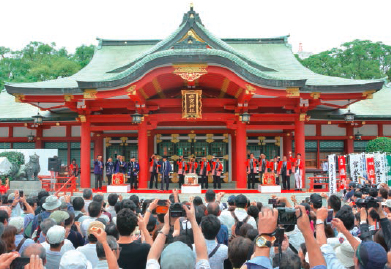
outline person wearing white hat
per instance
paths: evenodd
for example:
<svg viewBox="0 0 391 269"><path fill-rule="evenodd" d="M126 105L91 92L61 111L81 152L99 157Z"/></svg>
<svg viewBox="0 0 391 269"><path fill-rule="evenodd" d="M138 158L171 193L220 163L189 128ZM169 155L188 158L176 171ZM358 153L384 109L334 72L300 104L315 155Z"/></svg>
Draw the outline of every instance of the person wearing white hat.
<svg viewBox="0 0 391 269"><path fill-rule="evenodd" d="M15 236L15 241L16 251L19 251L17 252L22 253L25 248L31 244L34 244L34 241L32 239L28 238L24 238L24 218L22 217L11 217L9 223L10 226L14 226L17 230L17 234Z"/></svg>
<svg viewBox="0 0 391 269"><path fill-rule="evenodd" d="M71 250L67 252L61 257L59 267L56 268L63 269L91 269L93 268L91 264L87 259L84 254L76 250Z"/></svg>
<svg viewBox="0 0 391 269"><path fill-rule="evenodd" d="M50 249L46 251L46 260L47 258L46 268L59 268L61 258L63 254L61 252L61 247L64 245L65 235L66 232L64 227L56 225L52 227L51 227L47 233L46 237L46 241L50 244Z"/></svg>
<svg viewBox="0 0 391 269"><path fill-rule="evenodd" d="M61 206L61 202L56 196L52 195L50 196L48 196L42 206L46 211L43 212L35 216L32 226L32 231L35 231L39 224L44 220L49 217L52 212L56 210Z"/></svg>

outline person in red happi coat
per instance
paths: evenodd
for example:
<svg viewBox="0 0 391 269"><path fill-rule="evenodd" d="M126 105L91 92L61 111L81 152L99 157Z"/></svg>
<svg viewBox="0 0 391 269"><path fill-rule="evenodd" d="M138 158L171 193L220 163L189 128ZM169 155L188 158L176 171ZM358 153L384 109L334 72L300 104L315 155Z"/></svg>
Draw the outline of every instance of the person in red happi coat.
<svg viewBox="0 0 391 269"><path fill-rule="evenodd" d="M204 185L207 190L208 188L208 175L211 170L210 164L204 156L200 162L200 167L201 185L202 190L204 187Z"/></svg>
<svg viewBox="0 0 391 269"><path fill-rule="evenodd" d="M221 189L221 174L223 170L223 167L220 161L219 162L219 158L216 158L214 162L213 163L212 169L213 181L213 187L215 190L217 186L218 189Z"/></svg>
<svg viewBox="0 0 391 269"><path fill-rule="evenodd" d="M184 185L184 177L187 171L187 165L185 161L183 156L180 156L180 160L177 161L178 168L179 182L179 190L181 187L183 183Z"/></svg>
<svg viewBox="0 0 391 269"><path fill-rule="evenodd" d="M247 161L246 164L248 177L247 184L249 190L251 186L253 190L255 186L255 176L257 172L257 161L254 157L254 153L250 153L250 157Z"/></svg>

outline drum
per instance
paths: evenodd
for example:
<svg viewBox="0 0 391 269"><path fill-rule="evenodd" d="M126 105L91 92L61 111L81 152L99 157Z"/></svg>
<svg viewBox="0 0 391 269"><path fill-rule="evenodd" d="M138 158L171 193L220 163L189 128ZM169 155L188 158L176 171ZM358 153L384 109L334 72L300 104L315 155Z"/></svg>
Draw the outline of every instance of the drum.
<svg viewBox="0 0 391 269"><path fill-rule="evenodd" d="M112 185L121 185L125 183L125 178L123 173L115 173L117 174L113 174L112 179Z"/></svg>
<svg viewBox="0 0 391 269"><path fill-rule="evenodd" d="M275 185L275 174L271 172L266 172L263 174L262 183L264 185Z"/></svg>

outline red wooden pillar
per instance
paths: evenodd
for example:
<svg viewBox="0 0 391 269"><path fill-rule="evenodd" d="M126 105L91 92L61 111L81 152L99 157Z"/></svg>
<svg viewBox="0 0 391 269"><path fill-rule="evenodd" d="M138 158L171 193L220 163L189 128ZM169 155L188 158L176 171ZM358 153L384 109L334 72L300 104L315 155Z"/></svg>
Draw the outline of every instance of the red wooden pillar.
<svg viewBox="0 0 391 269"><path fill-rule="evenodd" d="M352 125L348 124L346 128L346 133L347 137L346 144L346 154L354 153L354 129Z"/></svg>
<svg viewBox="0 0 391 269"><path fill-rule="evenodd" d="M304 176L306 175L305 170L305 132L304 121L300 121L298 118L295 122L295 155L300 152L302 162L304 165L303 171L302 184L303 188L305 188L306 177Z"/></svg>
<svg viewBox="0 0 391 269"><path fill-rule="evenodd" d="M95 159L98 155L101 155L103 158L103 136L101 134L97 134L96 137L94 147L94 155L96 155L92 157Z"/></svg>
<svg viewBox="0 0 391 269"><path fill-rule="evenodd" d="M283 156L287 156L289 159L289 152L292 152L292 137L290 131L288 134L287 132L283 139ZM282 161L282 158L281 159Z"/></svg>
<svg viewBox="0 0 391 269"><path fill-rule="evenodd" d="M148 141L147 130L147 126L145 121L144 121L139 124L138 135L138 156L140 168L139 179L139 188L142 189L146 189L147 187L148 175L148 160L149 162L148 155Z"/></svg>
<svg viewBox="0 0 391 269"><path fill-rule="evenodd" d="M233 133L231 136L231 149L232 163L232 167L231 169L232 173L231 177L232 181L237 181L236 175L237 171L237 167L236 144L236 137Z"/></svg>
<svg viewBox="0 0 391 269"><path fill-rule="evenodd" d="M90 122L82 122L81 127L81 188L90 188L91 165L91 141Z"/></svg>
<svg viewBox="0 0 391 269"><path fill-rule="evenodd" d="M39 127L36 130L36 137L35 148L38 149L42 149L43 147L42 136L43 138L43 129Z"/></svg>
<svg viewBox="0 0 391 269"><path fill-rule="evenodd" d="M247 140L246 129L246 124L241 122L237 122L236 137L236 181L236 187L242 189L246 188L247 175L246 172L246 167L245 163L247 158L247 148L246 144Z"/></svg>

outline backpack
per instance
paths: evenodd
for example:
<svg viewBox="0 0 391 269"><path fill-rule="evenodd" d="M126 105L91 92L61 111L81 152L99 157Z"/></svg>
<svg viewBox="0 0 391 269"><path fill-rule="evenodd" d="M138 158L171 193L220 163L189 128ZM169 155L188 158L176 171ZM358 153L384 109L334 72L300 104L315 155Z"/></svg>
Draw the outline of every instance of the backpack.
<svg viewBox="0 0 391 269"><path fill-rule="evenodd" d="M37 227L32 236L32 238L37 244L41 233L41 229L40 225L43 220L42 217L41 212L38 216L38 223Z"/></svg>
<svg viewBox="0 0 391 269"><path fill-rule="evenodd" d="M245 218L241 221L239 221L237 217L234 212L235 211L231 211L231 214L235 221L235 235L238 235L240 232L240 227L249 220L250 216L247 215L246 218Z"/></svg>
<svg viewBox="0 0 391 269"><path fill-rule="evenodd" d="M33 219L29 221L31 222L29 222L24 230L24 237L26 238L30 238L32 235L32 228L33 220Z"/></svg>

